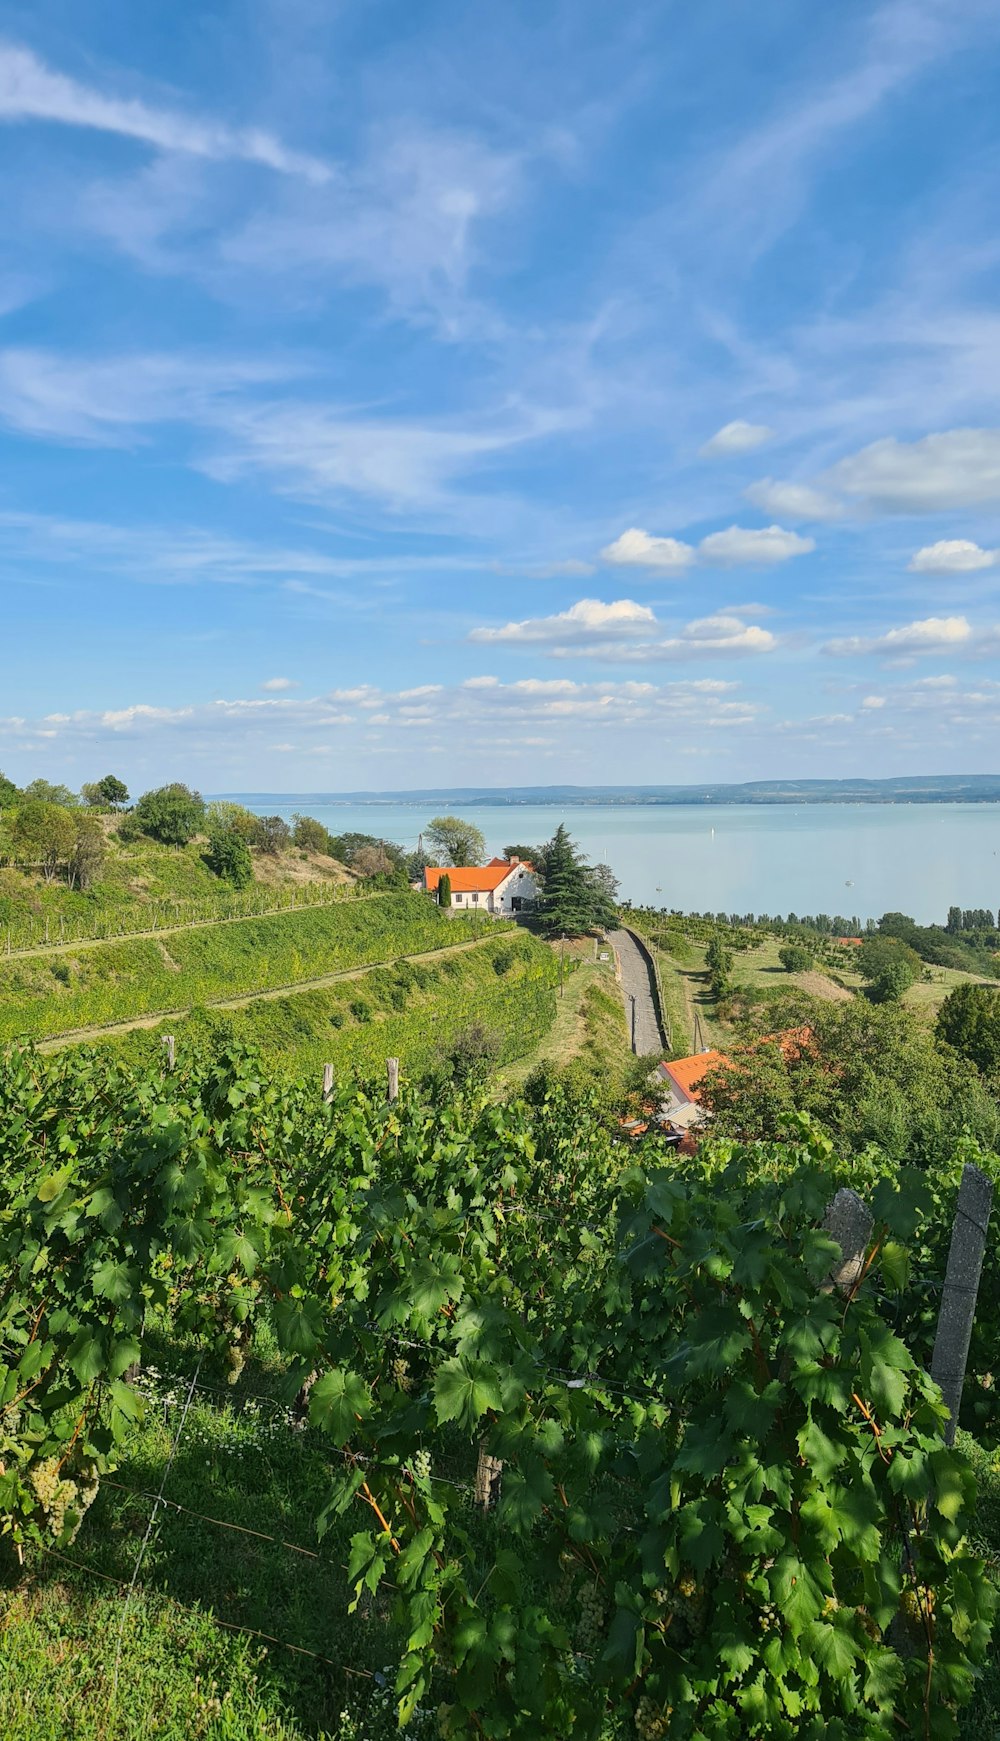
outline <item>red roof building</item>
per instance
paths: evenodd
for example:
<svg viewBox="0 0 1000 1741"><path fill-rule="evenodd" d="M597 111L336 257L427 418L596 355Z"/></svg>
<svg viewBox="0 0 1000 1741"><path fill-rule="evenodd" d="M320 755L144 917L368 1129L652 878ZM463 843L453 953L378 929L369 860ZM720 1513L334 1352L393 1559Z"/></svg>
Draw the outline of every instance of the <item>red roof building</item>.
<svg viewBox="0 0 1000 1741"><path fill-rule="evenodd" d="M537 899L538 889L532 866L525 861L494 858L484 867L446 867L428 866L423 873L425 890L437 898L441 877L448 876L451 887L451 905L461 910L479 910L506 916L515 914L530 906Z"/></svg>

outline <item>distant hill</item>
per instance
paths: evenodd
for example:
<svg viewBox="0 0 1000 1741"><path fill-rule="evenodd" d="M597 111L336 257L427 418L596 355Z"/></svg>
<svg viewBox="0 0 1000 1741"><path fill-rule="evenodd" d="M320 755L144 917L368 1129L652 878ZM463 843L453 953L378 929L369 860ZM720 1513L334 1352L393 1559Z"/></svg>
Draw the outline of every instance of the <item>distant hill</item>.
<svg viewBox="0 0 1000 1741"><path fill-rule="evenodd" d="M217 795L257 802L294 803L415 804L450 807L473 804L506 807L533 804L571 806L662 805L765 805L825 803L911 803L1000 802L1000 774L992 775L932 775L877 779L843 779L763 780L738 784L606 786L470 787L402 790L379 792L353 792Z"/></svg>

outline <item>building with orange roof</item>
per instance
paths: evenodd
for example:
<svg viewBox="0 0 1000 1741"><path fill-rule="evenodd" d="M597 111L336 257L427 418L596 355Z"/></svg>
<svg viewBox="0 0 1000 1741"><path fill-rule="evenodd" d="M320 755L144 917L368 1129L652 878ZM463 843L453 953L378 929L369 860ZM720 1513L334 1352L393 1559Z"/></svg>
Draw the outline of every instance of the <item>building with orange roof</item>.
<svg viewBox="0 0 1000 1741"><path fill-rule="evenodd" d="M679 1107L695 1103L700 1104L699 1086L704 1077L713 1069L729 1062L728 1058L715 1048L682 1059L661 1063L658 1067L658 1074L671 1091L671 1102Z"/></svg>
<svg viewBox="0 0 1000 1741"><path fill-rule="evenodd" d="M447 875L451 883L451 906L461 910L481 911L509 917L529 908L537 899L539 891L532 865L523 860L494 858L484 867L448 867L428 866L423 873L424 890L437 898L441 879Z"/></svg>

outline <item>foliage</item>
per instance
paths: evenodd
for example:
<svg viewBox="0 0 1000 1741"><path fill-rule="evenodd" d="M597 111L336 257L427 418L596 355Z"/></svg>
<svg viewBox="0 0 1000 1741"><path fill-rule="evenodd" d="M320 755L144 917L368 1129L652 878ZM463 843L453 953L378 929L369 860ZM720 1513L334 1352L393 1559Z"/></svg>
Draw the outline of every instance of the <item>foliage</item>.
<svg viewBox="0 0 1000 1741"><path fill-rule="evenodd" d="M82 891L88 891L100 877L106 861L107 851L105 833L96 819L83 812L74 818L75 839L69 856L67 868L70 884Z"/></svg>
<svg viewBox="0 0 1000 1741"><path fill-rule="evenodd" d="M17 806L10 828L10 840L14 855L22 862L40 864L47 881L51 881L72 853L76 836L73 814L67 807L40 797L27 797Z"/></svg>
<svg viewBox="0 0 1000 1741"><path fill-rule="evenodd" d="M485 860L486 852L485 838L482 831L475 825L452 815L434 817L423 833L431 850L440 862L452 867L462 867L480 864Z"/></svg>
<svg viewBox="0 0 1000 1741"><path fill-rule="evenodd" d="M293 817L293 841L296 846L305 850L326 854L330 852L330 836L324 825L316 819L305 815L297 814Z"/></svg>
<svg viewBox="0 0 1000 1741"><path fill-rule="evenodd" d="M222 829L238 833L250 847L258 842L260 817L245 806L230 800L213 800L206 808L205 819L210 835L213 830Z"/></svg>
<svg viewBox="0 0 1000 1741"><path fill-rule="evenodd" d="M249 847L242 833L236 828L215 826L210 829L208 850L205 856L207 864L218 877L240 890L247 888L253 881L253 868Z"/></svg>
<svg viewBox="0 0 1000 1741"><path fill-rule="evenodd" d="M131 811L124 828L126 839L140 833L167 845L178 846L186 845L202 826L205 815L205 806L202 797L182 783L175 782L142 795Z"/></svg>
<svg viewBox="0 0 1000 1741"><path fill-rule="evenodd" d="M868 985L869 995L875 1003L899 1002L907 989L919 976L922 969L920 958L913 949L903 942L890 936L867 939L857 952L859 968Z"/></svg>
<svg viewBox="0 0 1000 1741"><path fill-rule="evenodd" d="M938 1013L936 1031L939 1038L977 1066L984 1076L1000 1079L1000 985L965 984L956 987L944 1001Z"/></svg>
<svg viewBox="0 0 1000 1741"><path fill-rule="evenodd" d="M329 850L336 859L359 875L368 876L383 875L393 871L405 872L407 857L402 848L395 843L372 835L355 831L348 831L340 835L330 837Z"/></svg>
<svg viewBox="0 0 1000 1741"><path fill-rule="evenodd" d="M988 1148L1000 1141L1000 1110L971 1065L940 1050L931 1032L896 1004L872 1005L863 999L841 1004L815 1004L810 1020L810 1038L798 1046L767 1046L758 1041L726 1048L732 1067L707 1078L702 1095L723 1134L753 1138L774 1135L777 1113L790 1106L813 1114L854 1153L874 1143L899 1161L908 1155L934 1159L951 1150L964 1129L973 1132Z"/></svg>
<svg viewBox="0 0 1000 1741"><path fill-rule="evenodd" d="M67 808L74 808L78 801L76 794L63 784L53 783L44 778L36 778L25 787L22 795L24 799Z"/></svg>
<svg viewBox="0 0 1000 1741"><path fill-rule="evenodd" d="M452 886L450 876L446 873L438 880L438 905L444 908L449 908L452 903Z"/></svg>
<svg viewBox="0 0 1000 1741"><path fill-rule="evenodd" d="M813 965L813 958L808 949L801 945L790 944L782 947L779 951L779 959L783 968L789 973L797 973L809 971Z"/></svg>
<svg viewBox="0 0 1000 1741"><path fill-rule="evenodd" d="M19 789L7 776L0 772L0 811L11 808L16 805L21 795Z"/></svg>
<svg viewBox="0 0 1000 1741"><path fill-rule="evenodd" d="M605 883L585 861L564 825L560 824L544 851L545 878L543 891L537 905L544 933L552 937L565 936L571 937L613 926L618 920Z"/></svg>
<svg viewBox="0 0 1000 1741"><path fill-rule="evenodd" d="M104 802L114 811L121 809L129 803L129 792L126 783L111 773L99 779L98 790Z"/></svg>
<svg viewBox="0 0 1000 1741"><path fill-rule="evenodd" d="M253 843L263 851L273 856L278 856L290 846L292 839L292 832L287 822L279 815L259 816Z"/></svg>
<svg viewBox="0 0 1000 1741"><path fill-rule="evenodd" d="M254 1057L217 1051L164 1081L79 1054L56 1064L11 1055L0 1077L0 1245L5 1445L0 1504L8 1533L27 1544L67 1543L81 1523L83 1500L119 1458L144 1401L127 1378L145 1323L184 1335L237 1371L255 1324L270 1326L291 1393L310 1374L310 1426L335 1459L317 1524L334 1539L354 1519L348 1574L355 1607L391 1610L400 1643L396 1690L402 1719L432 1700L445 1736L602 1736L611 1721L672 1738L874 1741L899 1733L946 1741L988 1642L991 1594L969 1537L974 1485L965 1455L942 1444L943 1406L917 1355L886 1321L888 1283L904 1278L934 1205L923 1181L908 1175L874 1182L875 1227L866 1278L847 1300L820 1287L838 1252L820 1226L840 1159L803 1126L797 1143L671 1164L653 1140L624 1168L622 1147L585 1104L554 1089L534 1107L450 1091L385 1106L383 1090L344 1084L327 1107L312 1083L264 1083ZM477 1519L467 1497L480 1447L504 1462L497 1509Z"/></svg>

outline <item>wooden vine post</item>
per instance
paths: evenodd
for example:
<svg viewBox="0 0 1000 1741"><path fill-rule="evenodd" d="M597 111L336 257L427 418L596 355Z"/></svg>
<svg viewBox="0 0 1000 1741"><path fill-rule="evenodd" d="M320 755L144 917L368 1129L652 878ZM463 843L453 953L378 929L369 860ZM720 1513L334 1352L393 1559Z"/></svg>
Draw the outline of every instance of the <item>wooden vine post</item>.
<svg viewBox="0 0 1000 1741"><path fill-rule="evenodd" d="M486 1440L480 1441L475 1483L475 1501L484 1510L490 1510L499 1501L503 1466L503 1461L489 1454L486 1449Z"/></svg>
<svg viewBox="0 0 1000 1741"><path fill-rule="evenodd" d="M162 1043L166 1050L166 1070L172 1073L175 1067L175 1037L172 1033L162 1036Z"/></svg>
<svg viewBox="0 0 1000 1741"><path fill-rule="evenodd" d="M332 1062L326 1062L323 1069L323 1104L330 1104L334 1096L334 1068Z"/></svg>
<svg viewBox="0 0 1000 1741"><path fill-rule="evenodd" d="M399 1089L399 1059L390 1057L386 1059L387 1081L387 1095L390 1105L398 1099Z"/></svg>
<svg viewBox="0 0 1000 1741"><path fill-rule="evenodd" d="M973 1164L965 1164L958 1196L930 1373L939 1386L951 1414L945 1430L946 1444L953 1445L956 1434L993 1196L993 1182Z"/></svg>

